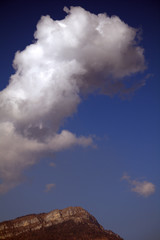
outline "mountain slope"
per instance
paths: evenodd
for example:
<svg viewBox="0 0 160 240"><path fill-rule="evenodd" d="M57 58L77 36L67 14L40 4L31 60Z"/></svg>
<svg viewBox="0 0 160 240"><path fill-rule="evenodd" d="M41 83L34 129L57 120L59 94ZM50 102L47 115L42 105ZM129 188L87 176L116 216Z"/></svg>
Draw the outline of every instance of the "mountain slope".
<svg viewBox="0 0 160 240"><path fill-rule="evenodd" d="M0 223L0 239L9 240L123 240L119 236L115 234L111 231L104 230L103 228L97 221L94 217L81 207L71 207L61 210L55 210L48 213L36 214L29 215Z"/></svg>

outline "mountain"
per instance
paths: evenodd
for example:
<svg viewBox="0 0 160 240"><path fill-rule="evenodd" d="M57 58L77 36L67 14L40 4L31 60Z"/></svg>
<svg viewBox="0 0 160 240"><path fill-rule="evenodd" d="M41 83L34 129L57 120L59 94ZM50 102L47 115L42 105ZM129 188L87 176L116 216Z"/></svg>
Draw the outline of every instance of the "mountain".
<svg viewBox="0 0 160 240"><path fill-rule="evenodd" d="M29 215L17 218L13 220L7 221L0 223L0 239L11 240L124 240L120 236L116 234L109 230L105 230L98 222L94 217L81 207L70 207L62 210L55 210L48 213L34 214Z"/></svg>

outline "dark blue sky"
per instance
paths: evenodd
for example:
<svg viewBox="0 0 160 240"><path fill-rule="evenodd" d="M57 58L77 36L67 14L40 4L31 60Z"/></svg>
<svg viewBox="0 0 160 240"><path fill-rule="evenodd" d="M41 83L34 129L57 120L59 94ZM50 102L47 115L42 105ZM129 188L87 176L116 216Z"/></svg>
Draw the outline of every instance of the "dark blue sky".
<svg viewBox="0 0 160 240"><path fill-rule="evenodd" d="M118 96L111 97L103 95L90 95L78 106L78 110L70 118L66 119L62 127L80 136L95 135L96 148L89 147L84 149L79 147L72 148L41 159L37 164L25 170L23 182L0 197L0 221L6 220L30 213L37 213L50 211L57 208L61 209L70 206L81 206L93 214L104 228L112 230L120 235L126 240L159 240L160 234L159 224L160 220L160 164L159 160L160 156L159 144L160 132L160 98L159 94L160 84L159 78L160 74L159 61L160 50L159 46L160 40L160 31L159 27L160 17L160 9L158 1L104 1L98 0L90 1L84 0L46 1L8 1L0 2L0 27L1 31L0 46L0 91L7 86L10 75L14 73L12 63L17 50L22 50L34 41L33 35L36 29L36 25L42 15L49 15L55 20L62 20L67 15L63 10L63 6L80 6L95 14L106 12L109 16L115 15L131 27L142 29L140 46L146 49L144 53L148 68L141 74L137 74L136 78L148 78L145 85L137 90L134 95L126 99L122 99ZM155 192L147 197L130 189L145 181L155 186ZM44 187L48 184L56 184L47 193ZM50 162L54 162L55 166L51 166ZM123 180L124 173L127 177Z"/></svg>

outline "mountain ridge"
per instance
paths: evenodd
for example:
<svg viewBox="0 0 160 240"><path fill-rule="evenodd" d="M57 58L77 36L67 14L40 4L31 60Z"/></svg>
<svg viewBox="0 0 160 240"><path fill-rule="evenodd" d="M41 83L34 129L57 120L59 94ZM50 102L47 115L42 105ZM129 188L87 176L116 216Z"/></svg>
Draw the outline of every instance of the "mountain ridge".
<svg viewBox="0 0 160 240"><path fill-rule="evenodd" d="M95 217L81 207L69 207L61 210L57 209L50 212L49 213L31 214L16 218L16 219L5 221L0 223L0 239L7 240L22 240L20 239L27 240L93 240L124 240L120 236L116 234L109 230L105 230L98 222Z"/></svg>

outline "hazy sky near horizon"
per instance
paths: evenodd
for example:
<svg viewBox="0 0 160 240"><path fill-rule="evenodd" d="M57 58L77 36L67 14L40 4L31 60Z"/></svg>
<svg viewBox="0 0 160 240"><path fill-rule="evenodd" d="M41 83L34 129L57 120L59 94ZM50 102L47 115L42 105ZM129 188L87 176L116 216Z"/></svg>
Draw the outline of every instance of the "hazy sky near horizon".
<svg viewBox="0 0 160 240"><path fill-rule="evenodd" d="M57 208L61 209L70 206L81 206L93 214L104 228L113 230L127 240L148 240L152 238L158 240L160 236L159 224L160 218L160 177L159 173L160 165L159 138L160 134L159 57L160 51L159 47L160 33L158 26L160 18L158 1L139 2L135 1L62 1L16 1L1 1L0 6L0 23L2 35L0 42L1 49L0 62L0 158L0 221L6 220L31 213L47 212Z"/></svg>

